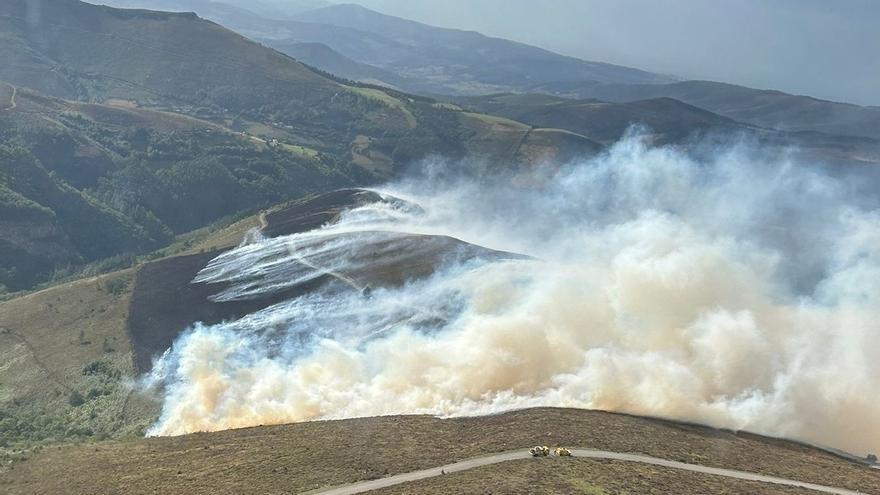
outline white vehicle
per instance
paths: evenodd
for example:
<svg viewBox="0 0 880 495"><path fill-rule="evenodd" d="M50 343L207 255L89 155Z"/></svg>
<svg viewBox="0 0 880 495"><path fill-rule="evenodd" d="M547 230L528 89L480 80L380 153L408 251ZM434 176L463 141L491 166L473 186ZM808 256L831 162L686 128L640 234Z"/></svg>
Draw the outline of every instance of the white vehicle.
<svg viewBox="0 0 880 495"><path fill-rule="evenodd" d="M544 457L549 455L550 451L549 447L545 446L536 446L529 449L529 453L534 457Z"/></svg>

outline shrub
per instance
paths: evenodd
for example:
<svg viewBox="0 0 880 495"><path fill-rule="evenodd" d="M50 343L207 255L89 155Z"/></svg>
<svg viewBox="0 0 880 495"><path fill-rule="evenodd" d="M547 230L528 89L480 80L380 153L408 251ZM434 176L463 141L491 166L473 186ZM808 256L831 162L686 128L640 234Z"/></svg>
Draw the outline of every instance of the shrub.
<svg viewBox="0 0 880 495"><path fill-rule="evenodd" d="M120 276L112 278L105 283L105 290L109 293L118 296L125 292L128 285L128 279L124 276Z"/></svg>
<svg viewBox="0 0 880 495"><path fill-rule="evenodd" d="M81 393L76 390L72 391L68 400L69 404L74 407L77 407L85 403L85 400Z"/></svg>
<svg viewBox="0 0 880 495"><path fill-rule="evenodd" d="M85 365L82 371L82 374L87 376L92 375L103 375L112 377L116 374L116 370L113 369L110 364L105 361L97 360Z"/></svg>

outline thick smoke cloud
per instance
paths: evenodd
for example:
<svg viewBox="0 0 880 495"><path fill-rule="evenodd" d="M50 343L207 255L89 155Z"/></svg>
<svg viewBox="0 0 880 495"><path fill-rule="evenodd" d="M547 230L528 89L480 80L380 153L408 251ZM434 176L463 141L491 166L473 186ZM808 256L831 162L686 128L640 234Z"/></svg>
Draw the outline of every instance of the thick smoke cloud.
<svg viewBox="0 0 880 495"><path fill-rule="evenodd" d="M880 449L880 347L876 343L880 310L880 214L853 198L849 186L812 168L741 145L718 150L711 160L697 160L671 148L650 148L629 137L601 156L566 166L550 182L524 187L457 182L432 193L418 181L390 186L384 192L421 205L422 209L377 205L361 207L319 232L253 242L214 260L201 277L234 284L220 299L283 290L287 281L307 278L310 268L347 274L380 239L414 233L448 235L491 248L526 254L530 258L449 262L433 276L395 288L375 288L368 298L342 283L317 293L287 301L235 322L190 328L157 363L150 381L164 391L163 413L149 434L164 435L305 420L400 413L468 415L541 405L593 408L678 419L793 438L863 453Z"/></svg>

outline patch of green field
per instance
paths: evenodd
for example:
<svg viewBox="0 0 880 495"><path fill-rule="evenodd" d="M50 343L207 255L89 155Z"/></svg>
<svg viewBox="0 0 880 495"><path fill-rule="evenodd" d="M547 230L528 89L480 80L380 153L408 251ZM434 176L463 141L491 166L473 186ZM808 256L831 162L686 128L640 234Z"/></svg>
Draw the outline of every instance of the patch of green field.
<svg viewBox="0 0 880 495"><path fill-rule="evenodd" d="M453 111L462 111L462 108L459 106L451 103L441 102L437 102L432 104L432 108Z"/></svg>
<svg viewBox="0 0 880 495"><path fill-rule="evenodd" d="M494 126L497 125L509 127L516 130L524 131L528 130L530 126L514 120L503 117L481 113L467 112L463 112L463 115L470 118L475 119L485 124Z"/></svg>
<svg viewBox="0 0 880 495"><path fill-rule="evenodd" d="M404 116L409 128L414 128L418 125L418 121L412 113L403 102L383 91L373 88L358 87L346 86L348 90L372 100L380 102L387 106L400 111Z"/></svg>
<svg viewBox="0 0 880 495"><path fill-rule="evenodd" d="M301 156L305 158L313 159L319 157L319 152L316 150L305 146L288 144L286 143L280 143L280 146L284 149Z"/></svg>

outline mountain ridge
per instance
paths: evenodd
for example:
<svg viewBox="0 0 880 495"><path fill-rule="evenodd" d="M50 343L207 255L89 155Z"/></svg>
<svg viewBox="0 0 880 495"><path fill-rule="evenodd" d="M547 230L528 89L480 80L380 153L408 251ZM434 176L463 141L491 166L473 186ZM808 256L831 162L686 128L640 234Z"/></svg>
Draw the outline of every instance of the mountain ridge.
<svg viewBox="0 0 880 495"><path fill-rule="evenodd" d="M827 100L806 95L795 95L776 90L755 89L729 83L710 81L683 81L675 83L659 85L606 85L587 83L558 83L534 86L530 90L572 98L593 98L613 102L628 102L650 98L670 97L733 119L741 122L788 131L816 131L828 134L847 135L877 139L880 135L880 107Z"/></svg>

